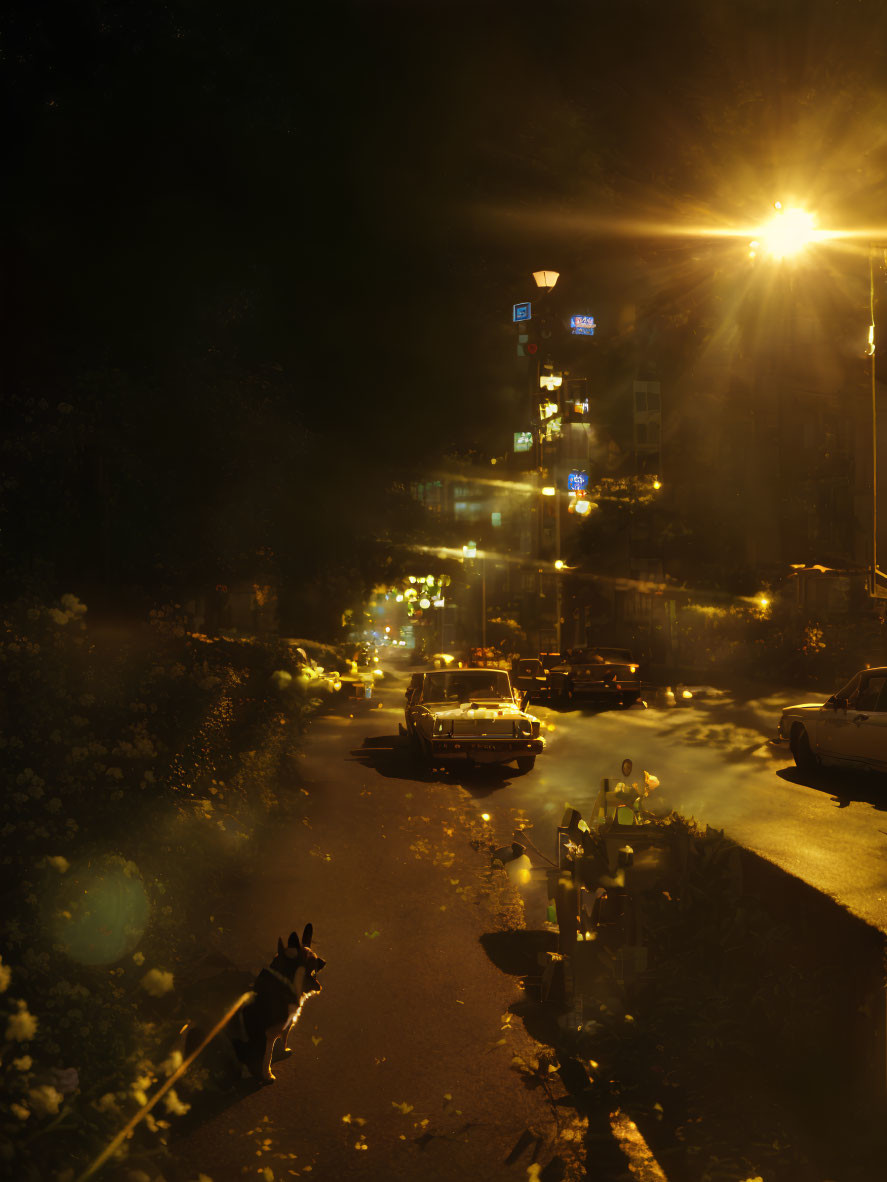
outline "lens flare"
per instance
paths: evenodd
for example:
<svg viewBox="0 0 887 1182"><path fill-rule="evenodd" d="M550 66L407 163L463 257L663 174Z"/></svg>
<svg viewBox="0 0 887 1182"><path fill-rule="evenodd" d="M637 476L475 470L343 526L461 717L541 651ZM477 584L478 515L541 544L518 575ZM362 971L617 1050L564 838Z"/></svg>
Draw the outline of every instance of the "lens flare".
<svg viewBox="0 0 887 1182"><path fill-rule="evenodd" d="M817 238L814 215L800 208L782 209L777 202L778 212L766 226L761 228L755 245L761 245L770 256L777 260L796 256Z"/></svg>

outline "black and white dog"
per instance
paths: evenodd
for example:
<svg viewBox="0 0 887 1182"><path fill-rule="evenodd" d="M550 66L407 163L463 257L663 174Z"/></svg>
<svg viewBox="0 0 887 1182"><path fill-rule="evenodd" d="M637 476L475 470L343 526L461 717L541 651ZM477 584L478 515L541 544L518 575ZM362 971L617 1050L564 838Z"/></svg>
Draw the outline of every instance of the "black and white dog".
<svg viewBox="0 0 887 1182"><path fill-rule="evenodd" d="M271 1082L276 1078L270 1068L275 1046L280 1038L284 1038L284 1053L289 1053L288 1037L298 1018L305 1000L320 991L321 987L316 975L327 963L311 949L313 926L309 923L305 927L300 941L296 931L291 932L286 947L279 937L277 954L269 966L260 972L252 987L253 999L245 1003L228 1024L226 1031L238 1058L249 1070L254 1077L262 1082Z"/></svg>

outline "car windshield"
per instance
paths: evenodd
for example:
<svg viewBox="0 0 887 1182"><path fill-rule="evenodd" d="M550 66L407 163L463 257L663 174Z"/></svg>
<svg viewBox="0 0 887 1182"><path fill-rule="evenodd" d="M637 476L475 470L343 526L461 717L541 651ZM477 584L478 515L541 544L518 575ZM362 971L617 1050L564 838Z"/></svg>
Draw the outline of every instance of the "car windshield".
<svg viewBox="0 0 887 1182"><path fill-rule="evenodd" d="M506 671L492 670L450 670L425 674L421 701L426 702L437 702L452 701L465 702L478 699L511 700L510 682Z"/></svg>
<svg viewBox="0 0 887 1182"><path fill-rule="evenodd" d="M834 694L830 700L831 701L836 699L849 701L854 698L860 686L861 677L858 672L851 680Z"/></svg>

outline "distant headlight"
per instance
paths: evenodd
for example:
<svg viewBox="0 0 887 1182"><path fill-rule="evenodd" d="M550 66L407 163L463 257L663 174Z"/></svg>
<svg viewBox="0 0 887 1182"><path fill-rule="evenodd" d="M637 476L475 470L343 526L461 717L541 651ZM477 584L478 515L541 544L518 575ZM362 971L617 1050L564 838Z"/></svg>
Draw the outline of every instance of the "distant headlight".
<svg viewBox="0 0 887 1182"><path fill-rule="evenodd" d="M681 696L685 699L689 699L693 697L692 691L687 690L683 690Z"/></svg>
<svg viewBox="0 0 887 1182"><path fill-rule="evenodd" d="M638 670L638 666L636 665L630 665L629 667L629 671L633 674L635 674Z"/></svg>

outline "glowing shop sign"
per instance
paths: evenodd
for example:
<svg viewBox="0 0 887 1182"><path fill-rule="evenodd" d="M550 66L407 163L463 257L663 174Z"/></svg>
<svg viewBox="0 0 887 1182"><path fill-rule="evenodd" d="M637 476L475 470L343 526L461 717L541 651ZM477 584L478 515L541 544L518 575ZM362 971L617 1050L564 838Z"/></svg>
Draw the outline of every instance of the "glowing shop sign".
<svg viewBox="0 0 887 1182"><path fill-rule="evenodd" d="M513 322L517 323L531 320L531 302L525 302L513 305Z"/></svg>
<svg viewBox="0 0 887 1182"><path fill-rule="evenodd" d="M525 431L523 432L513 432L514 443L513 449L515 453L524 452L528 452L532 449L533 441L533 437L532 432Z"/></svg>
<svg viewBox="0 0 887 1182"><path fill-rule="evenodd" d="M594 335L595 328L597 327L593 317L589 315L573 315L570 319L570 326L572 335L585 335L590 336Z"/></svg>

